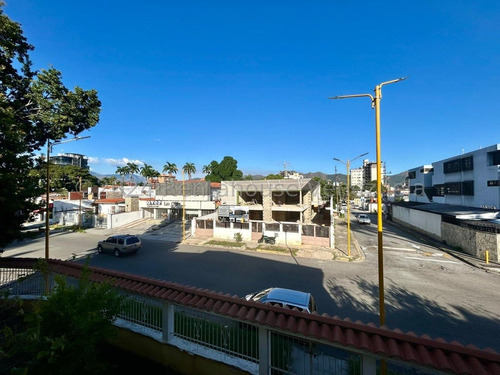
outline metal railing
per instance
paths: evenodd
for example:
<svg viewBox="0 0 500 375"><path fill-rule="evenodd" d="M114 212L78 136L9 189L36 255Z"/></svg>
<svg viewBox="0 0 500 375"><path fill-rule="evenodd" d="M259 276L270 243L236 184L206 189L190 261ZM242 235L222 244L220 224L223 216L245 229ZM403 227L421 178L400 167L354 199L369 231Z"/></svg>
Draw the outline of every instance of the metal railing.
<svg viewBox="0 0 500 375"><path fill-rule="evenodd" d="M356 349L313 339L290 332L281 332L271 328L216 314L193 307L141 295L118 289L125 301L123 309L114 324L135 331L184 350L238 367L255 374L279 374L288 375L311 374L376 374L379 367L378 363L379 357L371 353L365 353ZM0 268L0 291L6 291L12 295L42 295L45 287L44 278L41 272L23 268ZM444 374L442 372L402 361L388 360L389 374ZM73 283L78 278L71 278Z"/></svg>

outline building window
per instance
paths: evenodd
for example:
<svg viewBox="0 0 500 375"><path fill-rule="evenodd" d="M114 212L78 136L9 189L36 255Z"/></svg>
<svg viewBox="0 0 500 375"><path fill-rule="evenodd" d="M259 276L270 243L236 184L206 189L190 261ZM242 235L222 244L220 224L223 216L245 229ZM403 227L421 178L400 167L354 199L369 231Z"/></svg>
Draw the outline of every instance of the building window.
<svg viewBox="0 0 500 375"><path fill-rule="evenodd" d="M462 186L461 182L453 182L449 183L445 183L444 185L445 195L461 195L461 186Z"/></svg>
<svg viewBox="0 0 500 375"><path fill-rule="evenodd" d="M410 171L408 174L408 178L411 179L415 179L416 177L416 171Z"/></svg>
<svg viewBox="0 0 500 375"><path fill-rule="evenodd" d="M497 151L489 152L487 154L488 166L499 165L500 165L500 150L495 150Z"/></svg>
<svg viewBox="0 0 500 375"><path fill-rule="evenodd" d="M463 182L462 183L462 194L466 196L473 196L474 194L474 181L465 181Z"/></svg>
<svg viewBox="0 0 500 375"><path fill-rule="evenodd" d="M446 162L443 163L443 172L446 174L450 173L454 173L464 171L473 170L473 157L472 155L467 157L456 159Z"/></svg>
<svg viewBox="0 0 500 375"><path fill-rule="evenodd" d="M440 184L438 185L434 185L434 196L444 196L445 194L445 188L444 184Z"/></svg>
<svg viewBox="0 0 500 375"><path fill-rule="evenodd" d="M500 186L500 180L491 180L487 181L487 186L490 187Z"/></svg>
<svg viewBox="0 0 500 375"><path fill-rule="evenodd" d="M443 163L443 171L445 174L450 173L460 172L461 170L461 159L457 159Z"/></svg>
<svg viewBox="0 0 500 375"><path fill-rule="evenodd" d="M474 170L473 169L473 156L469 156L461 159L462 167L462 171Z"/></svg>
<svg viewBox="0 0 500 375"><path fill-rule="evenodd" d="M410 194L414 194L415 192L415 186L410 186Z"/></svg>

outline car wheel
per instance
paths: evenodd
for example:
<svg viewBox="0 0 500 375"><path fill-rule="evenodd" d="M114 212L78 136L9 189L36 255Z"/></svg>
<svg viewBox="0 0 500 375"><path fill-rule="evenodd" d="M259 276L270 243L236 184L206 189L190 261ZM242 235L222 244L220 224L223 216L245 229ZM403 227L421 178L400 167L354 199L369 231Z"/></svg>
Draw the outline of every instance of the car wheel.
<svg viewBox="0 0 500 375"><path fill-rule="evenodd" d="M120 257L121 254L119 250L117 249L114 250L114 254L116 257Z"/></svg>
<svg viewBox="0 0 500 375"><path fill-rule="evenodd" d="M97 251L100 255L103 251L103 249L101 245L98 245L97 250Z"/></svg>

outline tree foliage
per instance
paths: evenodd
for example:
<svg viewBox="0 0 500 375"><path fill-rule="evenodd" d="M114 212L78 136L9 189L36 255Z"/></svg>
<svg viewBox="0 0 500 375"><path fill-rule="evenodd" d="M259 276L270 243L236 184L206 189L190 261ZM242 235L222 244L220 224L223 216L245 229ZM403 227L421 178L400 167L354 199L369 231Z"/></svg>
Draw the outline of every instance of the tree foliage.
<svg viewBox="0 0 500 375"><path fill-rule="evenodd" d="M163 172L166 172L170 174L175 174L178 172L178 168L176 164L174 163L166 162L166 163L163 168Z"/></svg>
<svg viewBox="0 0 500 375"><path fill-rule="evenodd" d="M263 179L268 180L273 180L284 179L284 177L280 174L270 174L268 175Z"/></svg>
<svg viewBox="0 0 500 375"><path fill-rule="evenodd" d="M116 332L112 323L120 311L123 305L123 300L109 284L97 284L89 281L90 270L86 267L77 287L69 285L64 277L56 275L56 287L54 292L48 296L46 301L41 300L36 303L32 312L25 314L26 329L16 334L7 330L3 332L6 339L6 352L9 357L21 359L16 365L19 370L24 369L30 374L90 374L103 373L105 369L102 364L97 358L99 351L99 346L103 344L105 339L113 336Z"/></svg>
<svg viewBox="0 0 500 375"><path fill-rule="evenodd" d="M210 172L205 179L212 182L218 182L232 180L242 180L244 174L239 170L237 168L237 161L230 156L225 156L220 163L214 160L208 165L208 169Z"/></svg>
<svg viewBox="0 0 500 375"><path fill-rule="evenodd" d="M21 235L21 225L37 207L33 199L43 192L36 177L28 173L35 165L34 155L49 141L57 141L69 135L75 136L98 123L101 104L94 89L86 91L78 87L72 91L63 86L61 73L52 67L46 70L33 71L29 53L35 48L27 42L19 23L13 21L3 12L4 2L0 0L0 228L0 249Z"/></svg>
<svg viewBox="0 0 500 375"><path fill-rule="evenodd" d="M49 172L51 181L50 186L53 190L58 191L64 190L67 191L79 191L80 189L84 189L89 186L96 186L100 184L99 179L91 174L89 170L75 165L65 165L49 164ZM29 172L29 174L37 177L44 187L46 186L46 163L39 164L39 165ZM80 188L80 178L83 185Z"/></svg>
<svg viewBox="0 0 500 375"><path fill-rule="evenodd" d="M140 168L140 173L147 181L152 178L157 177L160 175L159 171L155 170L152 166L148 164L144 164L144 166Z"/></svg>
<svg viewBox="0 0 500 375"><path fill-rule="evenodd" d="M195 164L190 162L186 162L184 166L183 167L183 172L187 174L188 174L189 180L190 180L193 173L196 173L196 169Z"/></svg>

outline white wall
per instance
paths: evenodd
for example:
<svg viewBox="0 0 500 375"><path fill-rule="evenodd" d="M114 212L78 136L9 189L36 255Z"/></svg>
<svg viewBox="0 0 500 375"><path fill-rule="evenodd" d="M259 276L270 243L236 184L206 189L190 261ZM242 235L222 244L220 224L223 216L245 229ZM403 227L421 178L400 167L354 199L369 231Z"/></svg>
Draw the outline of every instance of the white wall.
<svg viewBox="0 0 500 375"><path fill-rule="evenodd" d="M392 208L392 216L394 220L398 220L403 222L422 231L437 237L441 238L441 215L435 214L433 213L416 210L410 208L393 205Z"/></svg>
<svg viewBox="0 0 500 375"><path fill-rule="evenodd" d="M107 217L107 228L109 229L119 227L132 222L138 220L142 218L142 211L134 211L130 212L125 212L117 214L108 214Z"/></svg>

